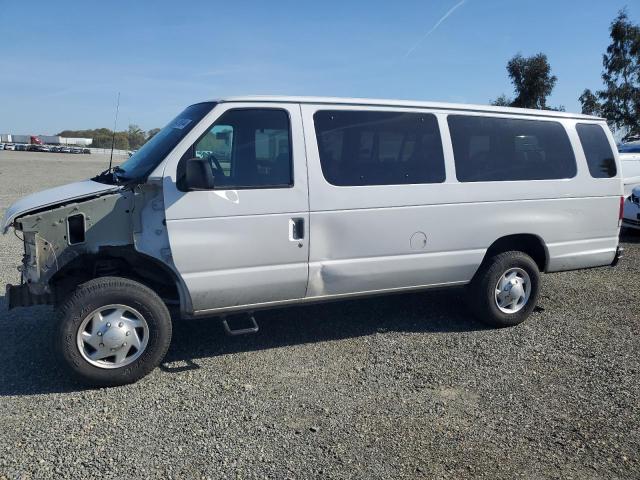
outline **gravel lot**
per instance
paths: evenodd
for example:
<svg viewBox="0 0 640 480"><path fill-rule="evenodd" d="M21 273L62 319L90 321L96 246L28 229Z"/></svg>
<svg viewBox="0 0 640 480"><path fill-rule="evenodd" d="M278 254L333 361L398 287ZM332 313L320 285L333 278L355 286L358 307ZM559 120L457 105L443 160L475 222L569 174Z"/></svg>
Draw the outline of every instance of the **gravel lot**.
<svg viewBox="0 0 640 480"><path fill-rule="evenodd" d="M503 330L487 329L474 320L464 307L464 292L460 290L403 295L258 313L261 332L251 337L227 338L216 320L178 322L166 364L135 385L104 390L87 390L71 382L53 361L50 349L52 310L45 307L7 311L0 293L0 479L93 478L403 478L530 478L593 479L640 478L640 288L640 236L623 237L627 255L616 269L604 268L545 276L539 309L525 325ZM0 151L0 213L17 198L28 193L89 176L106 167L107 157ZM16 282L22 244L12 235L0 236L0 283Z"/></svg>

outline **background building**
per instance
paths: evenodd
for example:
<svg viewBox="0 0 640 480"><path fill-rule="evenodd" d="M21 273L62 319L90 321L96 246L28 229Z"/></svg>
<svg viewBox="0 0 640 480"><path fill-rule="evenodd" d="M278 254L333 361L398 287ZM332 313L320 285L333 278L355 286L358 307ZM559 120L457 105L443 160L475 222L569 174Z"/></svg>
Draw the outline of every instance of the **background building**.
<svg viewBox="0 0 640 480"><path fill-rule="evenodd" d="M24 143L28 144L35 143L40 143L52 145L67 145L88 146L93 143L93 139L89 138L74 138L57 136L37 135L4 134L0 134L0 142L7 143ZM39 138L40 142L37 141Z"/></svg>

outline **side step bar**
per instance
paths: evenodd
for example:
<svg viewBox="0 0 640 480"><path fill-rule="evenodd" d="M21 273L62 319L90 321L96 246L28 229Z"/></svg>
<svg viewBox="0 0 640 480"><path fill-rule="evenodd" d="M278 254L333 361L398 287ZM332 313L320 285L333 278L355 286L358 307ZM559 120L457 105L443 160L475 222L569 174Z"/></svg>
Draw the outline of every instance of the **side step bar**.
<svg viewBox="0 0 640 480"><path fill-rule="evenodd" d="M252 312L251 314L246 315L251 325L250 327L237 329L233 329L230 327L226 317L221 317L221 322L226 334L230 336L236 336L240 335L256 333L259 331L259 327Z"/></svg>

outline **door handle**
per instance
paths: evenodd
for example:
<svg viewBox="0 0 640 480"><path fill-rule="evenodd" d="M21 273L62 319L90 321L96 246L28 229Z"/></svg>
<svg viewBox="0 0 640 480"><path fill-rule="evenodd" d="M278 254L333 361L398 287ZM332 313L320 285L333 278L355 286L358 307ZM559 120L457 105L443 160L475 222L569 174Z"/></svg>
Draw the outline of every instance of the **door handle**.
<svg viewBox="0 0 640 480"><path fill-rule="evenodd" d="M304 223L304 218L291 218L289 221L289 241L299 241L303 239L305 234Z"/></svg>

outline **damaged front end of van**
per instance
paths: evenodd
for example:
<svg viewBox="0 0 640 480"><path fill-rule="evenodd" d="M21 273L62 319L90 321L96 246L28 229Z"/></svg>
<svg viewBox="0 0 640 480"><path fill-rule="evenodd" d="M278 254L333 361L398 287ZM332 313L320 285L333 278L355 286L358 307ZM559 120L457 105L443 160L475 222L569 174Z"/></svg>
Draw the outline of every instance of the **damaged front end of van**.
<svg viewBox="0 0 640 480"><path fill-rule="evenodd" d="M181 313L191 309L190 298L173 264L166 223L161 173L150 179L152 173L191 130L215 106L215 102L205 102L189 106L122 164L111 167L93 178L35 193L19 200L7 209L2 224L3 234L13 228L24 244L23 258L20 266L21 284L7 286L8 308L45 304L59 305L80 285L92 279L114 276L128 278L153 290L166 305L179 307Z"/></svg>
<svg viewBox="0 0 640 480"><path fill-rule="evenodd" d="M22 261L18 268L21 274L21 285L7 285L6 290L8 309L45 304L58 304L80 283L96 276L124 269L143 277L155 277L149 268L141 268L141 255L148 256L155 264L163 262L170 269L171 256L162 213L164 209L160 188L150 185L128 186L100 183L94 179L71 184L30 195L15 203L7 210L2 225L3 233L7 233L12 227L23 242L24 250ZM163 279L154 278L159 283L167 282L166 274ZM157 213L149 216L148 211Z"/></svg>

